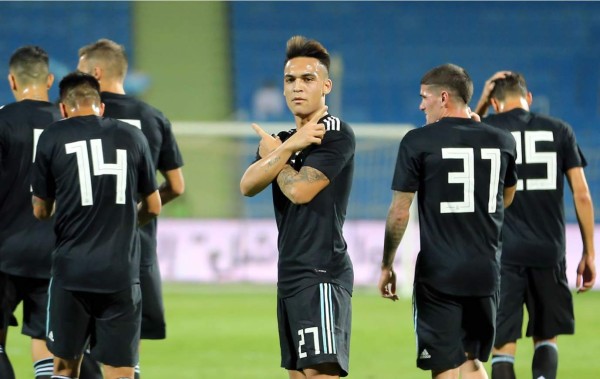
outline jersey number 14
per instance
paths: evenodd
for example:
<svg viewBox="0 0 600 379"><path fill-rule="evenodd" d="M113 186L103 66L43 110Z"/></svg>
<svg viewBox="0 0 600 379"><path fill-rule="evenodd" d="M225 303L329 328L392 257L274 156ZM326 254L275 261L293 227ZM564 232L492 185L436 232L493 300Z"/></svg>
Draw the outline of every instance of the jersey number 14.
<svg viewBox="0 0 600 379"><path fill-rule="evenodd" d="M94 176L109 175L116 175L116 204L126 204L127 168L127 152L123 149L116 149L116 163L105 163L103 154L102 141L98 139L89 140L91 148L91 158ZM66 154L75 154L77 160L81 199L81 206L89 206L93 205L93 193L90 168L90 154L88 153L87 142L84 140L65 144Z"/></svg>

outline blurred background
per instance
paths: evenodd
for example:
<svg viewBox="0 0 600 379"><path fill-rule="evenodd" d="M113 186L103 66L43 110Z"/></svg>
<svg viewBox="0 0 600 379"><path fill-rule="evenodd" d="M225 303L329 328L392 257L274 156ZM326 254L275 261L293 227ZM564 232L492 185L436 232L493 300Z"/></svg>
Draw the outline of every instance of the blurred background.
<svg viewBox="0 0 600 379"><path fill-rule="evenodd" d="M425 120L419 109L419 79L428 69L448 61L465 67L476 83L472 106L477 103L484 81L497 70L514 70L523 73L534 96L533 110L561 118L571 123L589 163L586 172L598 212L600 201L600 48L600 3L594 2L76 2L4 2L0 16L0 72L7 72L7 60L15 49L24 44L39 44L49 52L57 81L77 65L79 47L104 37L125 45L131 63L125 89L162 110L172 120L186 163L184 170L187 186L184 196L165 208L159 236L162 273L166 279L201 281L274 281L276 258L275 231L269 191L247 200L238 193L239 178L254 156L257 142L249 123L260 122L266 130L275 133L293 126L282 95L282 73L285 44L289 37L298 33L323 42L332 56L332 77L335 87L328 99L329 110L358 129L357 168L348 214L347 237L358 273L358 284L366 284L375 279L383 238L383 224L391 196L389 188L399 141L408 128L421 126ZM567 191L566 202L570 247L576 258L580 251L573 204ZM405 261L410 264L419 248L416 230L405 240ZM8 86L0 86L0 105L13 101ZM412 278L408 270L405 280L409 292ZM57 85L53 86L52 97L57 99ZM204 274L191 267L206 267Z"/></svg>

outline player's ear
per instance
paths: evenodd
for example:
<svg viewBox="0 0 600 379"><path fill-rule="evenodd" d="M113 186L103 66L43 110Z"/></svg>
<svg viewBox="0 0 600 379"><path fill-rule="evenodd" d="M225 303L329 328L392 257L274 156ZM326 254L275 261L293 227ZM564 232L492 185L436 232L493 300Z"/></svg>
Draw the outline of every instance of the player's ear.
<svg viewBox="0 0 600 379"><path fill-rule="evenodd" d="M62 118L67 118L69 117L67 111L65 104L61 103L59 103L59 106L61 114L64 117Z"/></svg>
<svg viewBox="0 0 600 379"><path fill-rule="evenodd" d="M9 73L7 78L10 86L11 90L15 91L17 88L16 84L16 80L14 76L15 75L13 75Z"/></svg>
<svg viewBox="0 0 600 379"><path fill-rule="evenodd" d="M327 78L324 82L322 94L324 95L328 95L331 91L333 86L331 79Z"/></svg>
<svg viewBox="0 0 600 379"><path fill-rule="evenodd" d="M105 105L104 103L100 103L99 112L99 116L103 116L105 109Z"/></svg>
<svg viewBox="0 0 600 379"><path fill-rule="evenodd" d="M47 89L50 89L52 87L54 80L55 79L53 74L51 73L49 73L47 79Z"/></svg>
<svg viewBox="0 0 600 379"><path fill-rule="evenodd" d="M442 91L440 94L441 99L442 103L443 104L447 103L449 99L449 95L447 91Z"/></svg>
<svg viewBox="0 0 600 379"><path fill-rule="evenodd" d="M528 92L526 96L526 100L528 105L531 106L533 98L533 97L531 92Z"/></svg>
<svg viewBox="0 0 600 379"><path fill-rule="evenodd" d="M496 114L500 112L500 102L495 98L490 98L490 104L494 110Z"/></svg>
<svg viewBox="0 0 600 379"><path fill-rule="evenodd" d="M96 67L93 68L92 75L99 81L101 80L102 76L103 73L101 68L96 66Z"/></svg>

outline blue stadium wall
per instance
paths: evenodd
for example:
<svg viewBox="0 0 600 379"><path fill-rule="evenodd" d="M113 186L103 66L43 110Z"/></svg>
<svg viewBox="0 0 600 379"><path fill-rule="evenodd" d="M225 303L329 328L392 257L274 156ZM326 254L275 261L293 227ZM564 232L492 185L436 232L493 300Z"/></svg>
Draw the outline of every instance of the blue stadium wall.
<svg viewBox="0 0 600 379"><path fill-rule="evenodd" d="M26 2L5 2L1 3L0 20L0 65L1 81L8 72L8 61L11 54L19 47L25 45L38 45L43 47L49 54L51 58L51 71L55 74L56 80L60 80L65 74L76 69L78 61L78 49L82 46L103 37L116 40L123 44L127 50L131 52L131 3L127 2ZM4 104L14 101L8 85L0 85L0 104ZM50 92L51 99L56 100L58 96L57 81Z"/></svg>
<svg viewBox="0 0 600 379"><path fill-rule="evenodd" d="M322 41L332 54L341 57L343 64L343 78L334 78L334 92L341 85L344 91L337 109L331 109L349 122L387 122L424 124L424 115L418 110L420 77L430 68L449 61L465 67L475 82L475 93L471 105L475 106L485 80L496 71L504 69L515 70L523 73L534 96L533 111L550 114L568 121L576 131L579 143L591 163L587 174L595 201L600 203L600 133L597 129L600 121L600 3L596 2L233 2L230 6L235 102L241 115L252 115L251 102L253 92L267 80L281 83L285 44L290 36L299 34ZM572 202L569 198L565 203L569 222L575 222ZM384 191L390 186L389 181L370 184ZM352 196L359 201L369 194L355 191Z"/></svg>

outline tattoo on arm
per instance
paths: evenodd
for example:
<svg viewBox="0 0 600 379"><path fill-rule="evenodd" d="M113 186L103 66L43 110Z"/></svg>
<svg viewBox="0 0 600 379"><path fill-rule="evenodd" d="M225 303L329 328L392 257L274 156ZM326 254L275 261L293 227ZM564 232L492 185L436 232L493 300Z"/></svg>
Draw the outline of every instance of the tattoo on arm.
<svg viewBox="0 0 600 379"><path fill-rule="evenodd" d="M283 193L284 193L287 197L294 185L301 182L309 183L313 183L324 180L328 180L326 176L318 170L308 166L302 167L300 171L298 172L289 165L286 165L279 174L277 178L277 182Z"/></svg>
<svg viewBox="0 0 600 379"><path fill-rule="evenodd" d="M403 237L407 227L410 214L409 213L410 206L414 197L414 193L402 192L394 192L392 203L389 210L386 222L384 244L384 249L382 261L382 267L392 267L397 249Z"/></svg>
<svg viewBox="0 0 600 379"><path fill-rule="evenodd" d="M265 166L264 167L264 172L270 172L273 166L276 166L281 159L281 157L279 156L274 156L267 161Z"/></svg>

